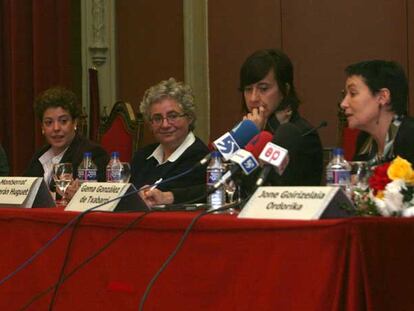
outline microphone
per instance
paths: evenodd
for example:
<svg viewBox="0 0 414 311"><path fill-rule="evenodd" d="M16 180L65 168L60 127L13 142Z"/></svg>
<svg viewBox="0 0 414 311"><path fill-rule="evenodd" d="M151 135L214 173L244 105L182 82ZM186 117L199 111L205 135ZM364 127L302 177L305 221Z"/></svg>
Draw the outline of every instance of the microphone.
<svg viewBox="0 0 414 311"><path fill-rule="evenodd" d="M256 159L259 155L261 151L264 147L272 138L272 134L267 131L262 131L250 140L250 142L246 145L245 149L239 149L231 156L230 161L238 164L229 170L214 184L213 189L214 190L218 189L221 186L232 176L241 169L245 175L251 174L259 165Z"/></svg>
<svg viewBox="0 0 414 311"><path fill-rule="evenodd" d="M303 137L308 135L319 129L327 126L328 125L327 121L323 120L317 127L314 127L309 130L300 136L302 136Z"/></svg>
<svg viewBox="0 0 414 311"><path fill-rule="evenodd" d="M256 125L250 120L244 120L237 124L231 131L226 133L217 139L213 142L213 146L220 152L221 156L227 160L231 157L231 155L239 149L245 147L248 142L259 132ZM195 164L195 167L206 165L210 161L211 157L211 152L205 156L205 157Z"/></svg>
<svg viewBox="0 0 414 311"><path fill-rule="evenodd" d="M231 131L226 133L217 139L213 143L214 147L219 151L221 155L225 160L229 160L234 153L238 150L244 147L253 137L259 133L257 126L250 120L244 120L236 125Z"/></svg>
<svg viewBox="0 0 414 311"><path fill-rule="evenodd" d="M279 126L274 135L272 142L267 143L260 155L259 159L266 163L263 167L256 182L256 187L261 186L265 181L270 171L274 168L279 175L282 175L289 163L289 153L295 152L299 148L302 135L297 127L291 123L286 123Z"/></svg>
<svg viewBox="0 0 414 311"><path fill-rule="evenodd" d="M253 137L245 147L244 149L250 152L257 159L267 143L271 141L273 139L273 135L271 132L267 131L261 131L260 133Z"/></svg>

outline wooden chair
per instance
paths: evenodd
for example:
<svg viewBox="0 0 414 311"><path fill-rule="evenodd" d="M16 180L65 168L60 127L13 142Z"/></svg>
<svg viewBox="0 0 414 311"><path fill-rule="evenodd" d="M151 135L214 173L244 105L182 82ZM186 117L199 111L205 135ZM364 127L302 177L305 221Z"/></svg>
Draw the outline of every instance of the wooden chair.
<svg viewBox="0 0 414 311"><path fill-rule="evenodd" d="M78 118L77 123L77 132L81 134L82 136L87 137L89 136L87 135L88 129L88 115L86 112L84 107L82 107L81 113Z"/></svg>
<svg viewBox="0 0 414 311"><path fill-rule="evenodd" d="M115 151L119 151L121 161L130 162L134 153L141 144L143 135L143 119L141 114L136 114L130 103L121 101L117 101L113 107L108 117L104 122L102 122L99 128L99 140L103 148L109 153Z"/></svg>

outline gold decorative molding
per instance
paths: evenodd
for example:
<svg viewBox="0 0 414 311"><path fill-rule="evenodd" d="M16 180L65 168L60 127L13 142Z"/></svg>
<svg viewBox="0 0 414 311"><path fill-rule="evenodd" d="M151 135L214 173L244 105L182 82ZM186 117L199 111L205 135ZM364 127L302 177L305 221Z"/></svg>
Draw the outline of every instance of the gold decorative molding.
<svg viewBox="0 0 414 311"><path fill-rule="evenodd" d="M115 35L116 31L115 14L115 0L89 0L85 1L81 1L82 41L82 83L83 87L82 94L82 100L83 106L88 114L90 113L89 104L88 68L92 67L96 67L97 69L100 104L100 115L102 116L105 108L110 111L116 100L116 42Z"/></svg>

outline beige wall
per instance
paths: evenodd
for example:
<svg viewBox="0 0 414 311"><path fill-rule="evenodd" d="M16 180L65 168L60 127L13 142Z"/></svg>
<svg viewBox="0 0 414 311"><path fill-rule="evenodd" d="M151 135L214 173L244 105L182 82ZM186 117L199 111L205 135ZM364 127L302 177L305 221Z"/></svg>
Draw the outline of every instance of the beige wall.
<svg viewBox="0 0 414 311"><path fill-rule="evenodd" d="M410 1L402 0L345 0L258 0L254 1L238 0L208 0L209 71L210 77L210 116L211 138L216 138L230 128L240 117L240 95L237 89L240 65L247 56L257 49L271 47L281 48L291 57L295 67L295 80L299 95L303 101L302 114L316 126L321 120L327 120L330 126L320 131L324 146L333 146L336 140L336 106L344 81L343 71L346 65L356 61L373 58L382 58L396 60L406 68L409 76L414 76L414 47L412 38L414 27L414 6ZM155 2L128 0L119 0L117 4L118 70L118 92L120 99L129 100L136 106L145 89L160 80L173 76L183 80L184 67L182 0L167 0ZM410 79L410 94L414 92L414 79ZM414 108L411 103L411 113Z"/></svg>

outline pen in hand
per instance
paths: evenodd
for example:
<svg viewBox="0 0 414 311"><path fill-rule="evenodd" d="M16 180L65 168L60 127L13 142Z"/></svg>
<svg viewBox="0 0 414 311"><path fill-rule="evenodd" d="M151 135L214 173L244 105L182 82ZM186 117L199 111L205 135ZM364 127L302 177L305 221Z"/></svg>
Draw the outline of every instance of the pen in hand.
<svg viewBox="0 0 414 311"><path fill-rule="evenodd" d="M150 187L148 191L154 190L163 179L164 178L161 178L159 179Z"/></svg>

